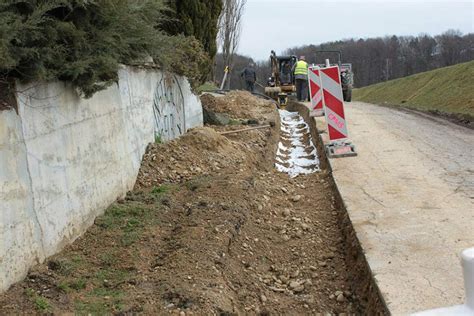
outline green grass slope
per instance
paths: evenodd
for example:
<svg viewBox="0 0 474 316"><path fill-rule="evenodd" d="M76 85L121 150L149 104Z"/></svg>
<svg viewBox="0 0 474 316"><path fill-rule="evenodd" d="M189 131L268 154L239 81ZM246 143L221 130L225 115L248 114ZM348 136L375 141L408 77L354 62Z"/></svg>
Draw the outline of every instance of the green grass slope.
<svg viewBox="0 0 474 316"><path fill-rule="evenodd" d="M434 70L365 87L353 90L354 100L386 105L401 106L427 112L433 112L468 120L472 121L474 117L474 61Z"/></svg>

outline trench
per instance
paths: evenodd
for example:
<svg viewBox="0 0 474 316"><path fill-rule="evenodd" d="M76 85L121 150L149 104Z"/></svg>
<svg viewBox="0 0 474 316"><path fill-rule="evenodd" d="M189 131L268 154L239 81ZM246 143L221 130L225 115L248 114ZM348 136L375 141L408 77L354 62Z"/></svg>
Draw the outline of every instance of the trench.
<svg viewBox="0 0 474 316"><path fill-rule="evenodd" d="M350 284L353 291L357 294L360 311L367 315L390 315L388 307L377 285L373 274L367 261L345 205L341 194L336 184L332 175L332 170L324 146L321 136L318 131L315 121L310 115L309 111L304 105L297 103L290 103L286 110L297 112L302 117L309 127L312 139L316 146L322 170L328 171L330 175L331 188L335 197L338 213L339 229L344 241L345 261L348 268L348 275Z"/></svg>
<svg viewBox="0 0 474 316"><path fill-rule="evenodd" d="M303 117L296 112L291 112L284 110L279 110L280 122L281 129L280 134L280 138L277 149L275 166L278 171L286 173L293 178L299 175L310 174L319 171L319 161L316 148L313 142L308 124L304 121Z"/></svg>

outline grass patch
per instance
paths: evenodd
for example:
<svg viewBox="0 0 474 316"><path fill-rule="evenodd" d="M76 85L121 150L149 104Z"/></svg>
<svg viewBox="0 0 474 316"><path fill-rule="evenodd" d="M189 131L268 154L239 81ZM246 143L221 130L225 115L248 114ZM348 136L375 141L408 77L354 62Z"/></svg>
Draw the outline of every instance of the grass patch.
<svg viewBox="0 0 474 316"><path fill-rule="evenodd" d="M474 117L474 90L472 87L472 79L474 76L474 61L434 70L357 89L354 90L353 95L355 100L373 103L407 107L426 112L438 112L446 114L467 115L465 116Z"/></svg>
<svg viewBox="0 0 474 316"><path fill-rule="evenodd" d="M187 189L191 191L195 191L201 187L209 187L210 183L210 178L207 176L201 176L197 177L188 181L184 184Z"/></svg>
<svg viewBox="0 0 474 316"><path fill-rule="evenodd" d="M71 292L71 288L69 287L69 283L65 281L61 281L58 285L57 287L63 291L63 292L67 293Z"/></svg>
<svg viewBox="0 0 474 316"><path fill-rule="evenodd" d="M101 227L103 228L110 229L119 227L120 225L123 221L124 217L126 217L127 213L126 208L122 206L116 205L114 205L108 208L104 214L96 219L96 224Z"/></svg>
<svg viewBox="0 0 474 316"><path fill-rule="evenodd" d="M131 275L129 271L126 271L117 269L109 268L104 268L106 269L101 269L96 273L94 277L97 284L101 286L108 285L116 285L125 281L129 279Z"/></svg>
<svg viewBox="0 0 474 316"><path fill-rule="evenodd" d="M69 258L61 258L53 259L48 262L48 267L52 270L56 271L60 274L66 276L68 276L72 274L80 268L85 266L85 262L84 258L80 255L75 255Z"/></svg>
<svg viewBox="0 0 474 316"><path fill-rule="evenodd" d="M158 134L158 135L155 136L155 142L156 144L160 144L163 143L162 138L162 136Z"/></svg>
<svg viewBox="0 0 474 316"><path fill-rule="evenodd" d="M130 203L126 204L116 204L110 207L106 211L104 214L96 219L96 224L103 228L112 229L121 228L126 229L131 226L136 225L136 221L142 221L147 219L150 215L151 211L148 209L140 205L136 205L136 203Z"/></svg>
<svg viewBox="0 0 474 316"><path fill-rule="evenodd" d="M85 289L87 285L87 281L85 278L81 277L70 281L62 281L57 287L66 293L70 293L74 290L79 291Z"/></svg>
<svg viewBox="0 0 474 316"><path fill-rule="evenodd" d="M107 252L100 254L99 257L100 260L102 265L107 266L112 266L116 264L118 260L117 261L117 256L115 251L107 251Z"/></svg>
<svg viewBox="0 0 474 316"><path fill-rule="evenodd" d="M101 302L93 301L82 301L79 300L75 302L75 314L78 315L91 315L93 316L106 315L110 314L110 309L109 305L105 302L99 301Z"/></svg>
<svg viewBox="0 0 474 316"><path fill-rule="evenodd" d="M70 281L69 287L75 290L81 290L86 288L87 283L86 279L81 277L71 282Z"/></svg>
<svg viewBox="0 0 474 316"><path fill-rule="evenodd" d="M90 292L90 296L104 298L113 298L117 299L122 297L124 292L117 290L104 287L97 287L99 288L95 288Z"/></svg>
<svg viewBox="0 0 474 316"><path fill-rule="evenodd" d="M240 125L242 124L241 121L233 119L230 119L228 125Z"/></svg>
<svg viewBox="0 0 474 316"><path fill-rule="evenodd" d="M164 184L157 187L153 187L151 191L151 193L155 195L159 195L167 193L171 190L171 186L169 185Z"/></svg>
<svg viewBox="0 0 474 316"><path fill-rule="evenodd" d="M198 94L204 92L204 91L208 91L217 90L218 88L214 83L210 82L206 82L197 88L197 90Z"/></svg>
<svg viewBox="0 0 474 316"><path fill-rule="evenodd" d="M121 246L129 246L136 242L141 236L146 223L153 223L152 215L153 211L149 208L137 205L131 202L127 204L118 204L114 205L107 210L104 215L101 216L96 219L96 224L100 227L109 230L117 230L122 232L122 236L120 238ZM104 253L99 258L104 265L111 265L115 263L115 254L111 253Z"/></svg>
<svg viewBox="0 0 474 316"><path fill-rule="evenodd" d="M49 302L46 298L42 296L37 294L33 289L29 288L27 290L26 288L26 293L29 298L33 303L38 311L42 313L48 313L52 312L52 308Z"/></svg>
<svg viewBox="0 0 474 316"><path fill-rule="evenodd" d="M80 315L106 315L121 312L124 308L123 300L124 296L124 292L118 288L120 284L128 280L131 275L129 271L120 270L111 268L105 268L96 272L92 279L94 284L94 288L81 297L81 299L75 301L75 314Z"/></svg>
<svg viewBox="0 0 474 316"><path fill-rule="evenodd" d="M150 193L153 198L155 203L170 206L170 200L167 195L172 191L179 191L180 189L179 185L164 184L157 187L153 187Z"/></svg>
<svg viewBox="0 0 474 316"><path fill-rule="evenodd" d="M135 243L137 241L138 241L141 236L141 233L136 231L132 231L124 233L120 240L122 246L128 247Z"/></svg>

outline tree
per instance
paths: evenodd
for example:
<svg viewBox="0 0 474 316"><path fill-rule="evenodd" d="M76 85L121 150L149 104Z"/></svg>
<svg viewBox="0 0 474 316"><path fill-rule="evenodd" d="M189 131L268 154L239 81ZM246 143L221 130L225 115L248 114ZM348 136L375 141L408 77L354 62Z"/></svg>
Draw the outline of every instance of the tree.
<svg viewBox="0 0 474 316"><path fill-rule="evenodd" d="M189 77L193 84L196 80L196 71L209 61L196 38L180 36L169 36L160 29L166 7L163 0L109 0L105 1L77 0L38 0L32 1L13 0L0 2L0 81L9 82L14 78L26 82L38 80L61 80L71 82L86 98L117 81L119 64L142 64L151 60L165 69L169 69Z"/></svg>
<svg viewBox="0 0 474 316"><path fill-rule="evenodd" d="M437 39L441 46L441 55L442 61L444 66L448 66L453 65L459 62L462 48L462 34L458 31L453 30L449 30L437 37Z"/></svg>
<svg viewBox="0 0 474 316"><path fill-rule="evenodd" d="M183 34L186 36L193 36L201 42L206 52L209 54L210 58L214 58L217 51L217 46L216 41L218 30L218 21L222 8L222 0L169 0L168 3L170 10L166 12L169 18L163 25L164 30L171 35Z"/></svg>
<svg viewBox="0 0 474 316"><path fill-rule="evenodd" d="M451 30L435 37L425 34L421 34L417 36L389 36L382 38L352 39L292 48L287 50L286 54L305 55L310 63L324 63L324 58L330 58L334 61L334 56L321 54L315 55L316 50L342 50L342 62L352 63L353 67L355 84L360 87L386 80L394 79L437 68L469 61L474 59L474 34L463 35L458 31Z"/></svg>
<svg viewBox="0 0 474 316"><path fill-rule="evenodd" d="M229 67L231 72L233 67L233 58L239 43L241 31L241 22L246 0L223 0L223 8L219 20L219 34L218 38L221 49L224 65ZM230 79L227 83L230 84Z"/></svg>

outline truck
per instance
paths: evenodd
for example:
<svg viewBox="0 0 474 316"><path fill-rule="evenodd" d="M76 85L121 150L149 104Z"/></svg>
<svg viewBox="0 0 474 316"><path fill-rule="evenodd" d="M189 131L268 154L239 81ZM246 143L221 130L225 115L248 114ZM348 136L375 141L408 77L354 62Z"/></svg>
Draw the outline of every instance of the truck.
<svg viewBox="0 0 474 316"><path fill-rule="evenodd" d="M318 53L334 53L338 55L338 59L337 64L339 66L343 96L344 102L351 102L352 96L352 91L354 83L354 75L352 69L352 63L341 63L342 56L342 52L338 50L319 50L315 52L318 56ZM325 64L319 64L320 67L325 67ZM331 65L336 65L335 63Z"/></svg>

